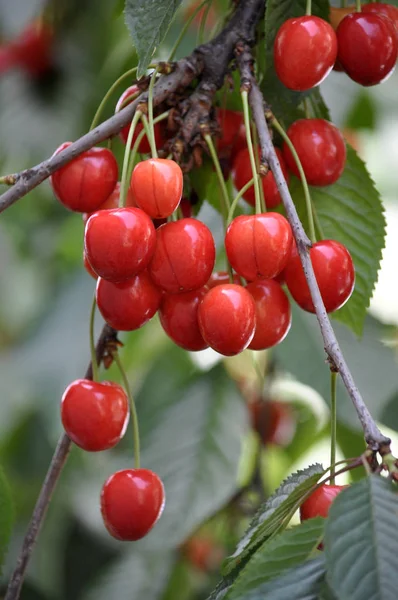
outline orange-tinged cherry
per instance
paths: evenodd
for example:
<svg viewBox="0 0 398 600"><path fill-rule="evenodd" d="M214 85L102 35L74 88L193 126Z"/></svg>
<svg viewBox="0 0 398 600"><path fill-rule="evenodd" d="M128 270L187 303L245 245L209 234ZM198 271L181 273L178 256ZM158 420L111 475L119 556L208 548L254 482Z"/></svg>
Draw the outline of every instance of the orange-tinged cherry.
<svg viewBox="0 0 398 600"><path fill-rule="evenodd" d="M172 214L180 203L182 195L183 185L183 175L180 166L174 161L167 159L161 159L157 158L143 161L137 164L132 174L131 181L131 188L137 205L143 210L153 219L159 219L166 218Z"/></svg>
<svg viewBox="0 0 398 600"><path fill-rule="evenodd" d="M130 98L131 102L140 92L138 86L134 85L126 89L119 99L115 109L115 114L121 110L123 104ZM155 142L156 148L161 148L165 142L162 134L162 128L160 123L155 123L154 128ZM145 134L138 147L138 151L141 153L146 154L151 152L150 144ZM139 121L135 128L131 146L133 146L138 136L143 131L143 125ZM119 135L122 140L126 145L128 137L130 129L130 125L126 125L121 131ZM127 102L123 108L127 106Z"/></svg>

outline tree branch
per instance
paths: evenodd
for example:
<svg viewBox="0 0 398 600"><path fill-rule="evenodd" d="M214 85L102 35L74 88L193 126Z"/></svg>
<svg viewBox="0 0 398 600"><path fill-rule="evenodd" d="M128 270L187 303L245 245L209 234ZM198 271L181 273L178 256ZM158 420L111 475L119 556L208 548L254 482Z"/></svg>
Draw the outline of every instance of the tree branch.
<svg viewBox="0 0 398 600"><path fill-rule="evenodd" d="M369 411L355 383L341 350L327 313L325 309L313 269L309 254L311 243L304 230L300 220L279 163L268 128L264 100L253 73L253 58L249 46L242 43L237 49L237 60L241 76L241 86L249 91L249 100L260 143L262 159L268 163L274 175L297 246L301 262L311 295L322 336L325 350L329 360L331 368L339 372L349 395L353 403L365 435L365 439L370 449L374 451L384 451L392 441L381 433Z"/></svg>
<svg viewBox="0 0 398 600"><path fill-rule="evenodd" d="M72 442L66 434L63 434L59 440L44 481L29 524L15 569L11 576L4 600L16 600L19 598L25 575L29 562L31 554L45 517L52 494L58 481L70 451ZM106 354L109 344L115 341L117 332L107 325L105 325L99 337L96 347L96 356L99 365ZM92 366L90 362L85 375L85 379L92 379Z"/></svg>

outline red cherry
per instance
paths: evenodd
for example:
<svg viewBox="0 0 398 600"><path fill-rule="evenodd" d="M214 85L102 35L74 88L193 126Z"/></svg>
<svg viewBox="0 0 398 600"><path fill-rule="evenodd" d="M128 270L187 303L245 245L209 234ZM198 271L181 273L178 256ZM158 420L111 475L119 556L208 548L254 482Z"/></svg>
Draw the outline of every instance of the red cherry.
<svg viewBox="0 0 398 600"><path fill-rule="evenodd" d="M198 306L208 290L207 286L200 289L180 294L164 294L162 300L159 310L160 321L163 328L169 337L179 346L189 351L197 351L205 349L209 346L204 340L199 329L198 320Z"/></svg>
<svg viewBox="0 0 398 600"><path fill-rule="evenodd" d="M195 535L186 542L183 547L183 553L189 562L200 571L207 573L216 570L220 567L225 554L224 550L221 545L216 542L216 540L209 536L199 535Z"/></svg>
<svg viewBox="0 0 398 600"><path fill-rule="evenodd" d="M255 302L256 310L256 325L255 334L251 342L248 347L252 350L261 350L273 347L279 343L286 337L291 325L291 312L289 300L280 285L275 280L260 280L248 284L246 287L247 291L251 294Z"/></svg>
<svg viewBox="0 0 398 600"><path fill-rule="evenodd" d="M351 79L364 86L370 86L378 84L386 80L393 72L397 58L398 50L397 31L393 22L388 18L380 14L361 12L347 15L340 23L336 32L338 43L338 59L345 71Z"/></svg>
<svg viewBox="0 0 398 600"><path fill-rule="evenodd" d="M310 250L310 257L322 298L327 312L332 312L342 307L352 294L355 281L355 272L351 255L345 246L334 240L323 240L314 244ZM313 304L297 250L295 247L287 266L284 271L286 284L294 299L300 307L309 312L315 313Z"/></svg>
<svg viewBox="0 0 398 600"><path fill-rule="evenodd" d="M111 151L106 148L95 147L83 153L50 176L50 181L55 195L60 202L72 211L81 212L92 212L96 210L105 202L116 186L118 175L118 166L115 158ZM66 142L55 151L54 155L59 153L72 143Z"/></svg>
<svg viewBox="0 0 398 600"><path fill-rule="evenodd" d="M207 287L210 289L219 285L226 284L230 283L230 279L229 274L225 271L214 271L211 276L207 283ZM235 272L233 275L233 283L237 285L241 285L241 281L239 276Z"/></svg>
<svg viewBox="0 0 398 600"><path fill-rule="evenodd" d="M140 92L138 86L134 85L125 90L119 99L115 109L115 113L120 111L125 101L129 98L131 98L131 102ZM154 132L156 148L160 148L163 146L164 142L161 125L159 122L154 125ZM143 154L146 154L151 152L150 144L146 136L144 136L138 147L138 151ZM136 125L131 145L132 148L138 136L143 129L143 126L140 122ZM128 137L130 125L126 125L119 134L120 137L126 145ZM123 108L128 104L127 103Z"/></svg>
<svg viewBox="0 0 398 600"><path fill-rule="evenodd" d="M85 251L83 249L83 263L86 270L91 277L93 277L96 281L98 278L98 276L92 268L87 258Z"/></svg>
<svg viewBox="0 0 398 600"><path fill-rule="evenodd" d="M127 541L136 541L144 537L154 526L162 514L165 503L165 493L162 481L155 473L147 469L125 469L115 473L108 478L101 491L101 511L105 526L110 534L118 540Z"/></svg>
<svg viewBox="0 0 398 600"><path fill-rule="evenodd" d="M330 507L337 495L348 486L346 485L327 485L325 484L315 490L303 503L300 508L300 514L301 522L319 516L325 518L328 516Z"/></svg>
<svg viewBox="0 0 398 600"><path fill-rule="evenodd" d="M337 41L335 32L329 23L316 16L303 16L286 20L277 33L274 44L274 60L276 72L282 83L290 89L297 91L305 91L318 85L324 80L331 70L335 62L337 54Z"/></svg>
<svg viewBox="0 0 398 600"><path fill-rule="evenodd" d="M291 408L287 403L273 400L267 400L265 401L260 398L249 404L252 427L260 436L262 443L266 446L269 444L285 447L290 444L295 434L297 423Z"/></svg>
<svg viewBox="0 0 398 600"><path fill-rule="evenodd" d="M16 64L25 70L33 77L38 77L50 69L52 62L53 31L50 26L42 23L35 22L28 25L9 46Z"/></svg>
<svg viewBox="0 0 398 600"><path fill-rule="evenodd" d="M120 182L117 182L116 186L112 192L105 201L104 203L99 206L97 210L113 209L119 207L120 193ZM132 190L129 188L127 192L126 201L126 207L137 207ZM82 218L85 225L87 221L87 219L94 213L92 212L90 213L82 213Z"/></svg>
<svg viewBox="0 0 398 600"><path fill-rule="evenodd" d="M235 218L228 227L225 238L225 247L228 260L235 271L247 280L252 281L258 278L273 278L283 270L289 259L291 251L293 237L290 225L283 215L271 212L257 215L242 215Z"/></svg>
<svg viewBox="0 0 398 600"><path fill-rule="evenodd" d="M249 151L245 148L239 152L235 158L232 169L232 176L234 184L237 190L242 189L253 177L250 160ZM281 203L281 197L278 190L273 173L269 171L266 176L261 179L264 195L266 205L268 209L274 208ZM286 182L289 183L289 173L281 152L278 148L274 148L276 153ZM255 206L255 199L254 186L252 186L244 193L243 197L250 205Z"/></svg>
<svg viewBox="0 0 398 600"><path fill-rule="evenodd" d="M365 13L373 13L380 14L390 19L394 24L397 30L397 37L398 35L398 8L390 4L375 2L370 2L372 3L365 4L361 6L361 11Z"/></svg>
<svg viewBox="0 0 398 600"><path fill-rule="evenodd" d="M198 220L190 218L164 224L156 230L157 238L157 243L154 255L149 266L149 272L156 285L167 292L173 294L197 289L206 284L211 275L215 260L215 246L213 237L207 226Z"/></svg>
<svg viewBox="0 0 398 600"><path fill-rule="evenodd" d="M129 409L128 398L122 387L114 383L106 381L101 383L95 382L85 379L80 379L71 383L64 392L61 402L61 419L66 433L76 445L87 451L101 451L114 447L123 436L127 427L129 416Z"/></svg>
<svg viewBox="0 0 398 600"><path fill-rule="evenodd" d="M289 128L287 134L296 150L304 171L308 184L316 186L326 186L335 183L341 175L344 169L346 160L346 147L343 135L335 125L323 119L301 119L294 122ZM289 169L299 178L299 172L293 157L286 143L284 143L283 154Z"/></svg>
<svg viewBox="0 0 398 600"><path fill-rule="evenodd" d="M152 257L155 249L156 237L154 225L148 215L139 208L120 208L114 209L101 210L92 214L86 224L84 240L86 255L94 271L101 277L110 281L117 282L130 279L145 269Z"/></svg>
<svg viewBox="0 0 398 600"><path fill-rule="evenodd" d="M103 317L108 324L116 330L129 331L135 330L141 327L151 319L157 311L159 307L161 299L161 292L153 283L147 272L145 270L132 279L121 283L115 283L99 278L97 282L96 297L98 307Z"/></svg>
<svg viewBox="0 0 398 600"><path fill-rule="evenodd" d="M243 114L240 112L218 108L216 111L216 118L221 130L221 136L217 142L217 148L219 152L237 152L239 147L246 147L246 138Z"/></svg>
<svg viewBox="0 0 398 600"><path fill-rule="evenodd" d="M205 296L199 306L198 315L199 327L203 337L211 348L226 356L230 356L238 354L248 347L253 337L255 328L255 303L249 292L241 286L233 284L223 284L212 288Z"/></svg>
<svg viewBox="0 0 398 600"><path fill-rule="evenodd" d="M171 215L178 206L181 200L183 185L183 175L181 169L177 163L168 159L160 159L148 159L137 164L133 172L131 179L131 188L138 206L148 214L151 218L156 219L166 218Z"/></svg>

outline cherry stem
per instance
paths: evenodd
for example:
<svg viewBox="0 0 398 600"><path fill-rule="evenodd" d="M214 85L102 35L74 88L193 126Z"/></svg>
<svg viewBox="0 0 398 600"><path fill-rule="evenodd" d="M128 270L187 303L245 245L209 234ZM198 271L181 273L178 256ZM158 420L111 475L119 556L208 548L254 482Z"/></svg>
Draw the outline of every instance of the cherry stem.
<svg viewBox="0 0 398 600"><path fill-rule="evenodd" d="M335 477L336 455L336 439L337 421L336 398L336 392L337 374L335 371L331 371L331 434L331 443L330 466L330 481L331 485L335 485Z"/></svg>
<svg viewBox="0 0 398 600"><path fill-rule="evenodd" d="M137 110L134 115L130 128L127 139L125 149L123 161L121 182L120 189L119 207L124 207L126 203L127 194L128 188L128 169L131 146L136 126L143 113Z"/></svg>
<svg viewBox="0 0 398 600"><path fill-rule="evenodd" d="M168 60L169 63L173 61L176 53L180 44L188 29L192 22L203 7L203 6L209 2L209 0L203 0L203 2L198 5L189 18L185 23L170 53Z"/></svg>
<svg viewBox="0 0 398 600"><path fill-rule="evenodd" d="M92 380L98 383L99 379L99 369L96 356L96 349L94 339L94 327L96 307L97 306L96 301L96 295L94 294L90 312L89 327L89 332L90 350L92 369Z"/></svg>
<svg viewBox="0 0 398 600"><path fill-rule="evenodd" d="M221 195L222 200L221 205L223 215L224 225L225 230L226 228L227 220L230 208L230 204L228 192L225 182L216 150L211 137L209 134L205 134L204 138L208 146L212 160L214 165L221 189L222 194Z"/></svg>
<svg viewBox="0 0 398 600"><path fill-rule="evenodd" d="M158 158L155 139L154 125L153 120L153 91L158 72L158 67L156 67L153 72L151 77L150 82L148 93L148 109L149 131L149 137L148 137L151 148L152 158Z"/></svg>
<svg viewBox="0 0 398 600"><path fill-rule="evenodd" d="M356 0L356 12L361 12L361 0Z"/></svg>
<svg viewBox="0 0 398 600"><path fill-rule="evenodd" d="M244 119L246 134L247 146L248 148L251 166L254 181L255 203L255 210L256 214L261 214L261 199L258 179L258 175L256 165L251 134L250 119L249 115L248 94L246 90L241 91L241 95L243 107Z"/></svg>
<svg viewBox="0 0 398 600"><path fill-rule="evenodd" d="M304 171L297 153L290 139L274 115L271 121L272 126L277 130L289 148L292 154L297 167L299 171L305 198L307 215L308 221L309 237L312 243L316 243L316 237L311 198L308 185Z"/></svg>
<svg viewBox="0 0 398 600"><path fill-rule="evenodd" d="M260 196L261 208L261 213L266 213L267 209L264 195L264 191L260 174L260 159L258 143L258 139L257 132L255 128L254 124L252 124L252 133L254 145L255 160L256 164L256 169L259 185Z"/></svg>
<svg viewBox="0 0 398 600"><path fill-rule="evenodd" d="M137 70L137 66L127 71L116 80L109 89L103 98L95 114L89 130L90 131L95 128L99 121L101 117L103 111L109 99L113 93L122 82L135 74Z"/></svg>
<svg viewBox="0 0 398 600"><path fill-rule="evenodd" d="M254 178L253 178L243 186L239 191L235 197L231 205L228 215L227 222L227 226L230 224L233 219L236 208L239 201L246 192L254 183Z"/></svg>
<svg viewBox="0 0 398 600"><path fill-rule="evenodd" d="M306 15L310 16L312 12L312 0L307 0L306 5Z"/></svg>
<svg viewBox="0 0 398 600"><path fill-rule="evenodd" d="M210 9L211 9L211 0L206 0L199 6L201 7L206 4L207 4L206 9L205 7L204 13L201 19L199 31L197 41L199 46L200 45L204 43L204 37L206 24Z"/></svg>
<svg viewBox="0 0 398 600"><path fill-rule="evenodd" d="M16 176L11 174L9 175L1 176L0 179L0 184L11 186L15 184L16 182Z"/></svg>
<svg viewBox="0 0 398 600"><path fill-rule="evenodd" d="M139 426L137 413L135 403L126 373L121 361L118 353L116 352L113 357L117 365L120 372L127 395L129 399L133 430L134 448L134 465L136 469L140 469L140 447Z"/></svg>

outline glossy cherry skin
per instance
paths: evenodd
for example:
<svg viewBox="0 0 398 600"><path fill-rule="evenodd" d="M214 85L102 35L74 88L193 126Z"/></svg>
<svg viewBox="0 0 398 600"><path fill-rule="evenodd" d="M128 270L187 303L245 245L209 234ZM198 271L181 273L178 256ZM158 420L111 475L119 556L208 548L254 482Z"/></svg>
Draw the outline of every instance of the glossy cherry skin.
<svg viewBox="0 0 398 600"><path fill-rule="evenodd" d="M396 28L398 37L398 8L390 4L375 2L370 2L372 3L365 4L361 6L361 11L365 13L373 13L380 14L390 19L394 24Z"/></svg>
<svg viewBox="0 0 398 600"><path fill-rule="evenodd" d="M18 36L18 37L9 44L15 63L27 72L33 77L38 77L48 71L52 65L52 48L54 35L52 29L49 25L37 22L32 22Z"/></svg>
<svg viewBox="0 0 398 600"><path fill-rule="evenodd" d="M104 203L115 188L118 178L118 165L112 152L106 148L94 147L79 156L51 175L50 180L54 193L58 200L70 210L78 212L92 212L96 210ZM55 151L54 155L60 152L72 143L66 142Z"/></svg>
<svg viewBox="0 0 398 600"><path fill-rule="evenodd" d="M380 14L360 12L347 15L340 23L336 32L338 43L338 59L345 71L351 79L364 86L370 86L378 84L386 80L392 73L396 63L398 51L397 31L393 22L389 19Z"/></svg>
<svg viewBox="0 0 398 600"><path fill-rule="evenodd" d="M155 251L156 235L154 226L147 214L138 208L119 208L98 211L91 215L86 224L84 240L85 250L88 259L95 272L104 279L115 282L131 279L147 267Z"/></svg>
<svg viewBox="0 0 398 600"><path fill-rule="evenodd" d="M298 155L308 183L315 186L326 186L335 183L339 178L344 170L346 159L346 147L343 135L335 125L323 119L301 119L294 122L286 132ZM293 157L286 143L284 143L283 152L286 163L293 174L299 177L299 172Z"/></svg>
<svg viewBox="0 0 398 600"><path fill-rule="evenodd" d="M137 164L132 174L131 181L131 187L135 199L138 206L148 214L152 219L161 219L170 216L178 206L181 200L183 187L183 175L180 167L176 162L168 159L161 159L157 158L143 161Z"/></svg>
<svg viewBox="0 0 398 600"><path fill-rule="evenodd" d="M233 163L232 172L232 176L234 184L237 190L242 189L253 177L250 160L249 152L247 147L238 153ZM273 173L269 170L266 176L261 178L265 201L267 209L272 209L279 205L281 201L281 197L278 190ZM276 153L285 179L288 184L290 179L288 170L281 152L278 148L275 148ZM255 206L255 197L254 186L252 186L244 193L243 197L250 205Z"/></svg>
<svg viewBox="0 0 398 600"><path fill-rule="evenodd" d="M228 272L224 271L216 271L212 273L212 274L206 285L210 289L219 285L226 284L230 283L230 278ZM241 285L241 281L238 274L234 273L233 276L233 283L237 285Z"/></svg>
<svg viewBox="0 0 398 600"><path fill-rule="evenodd" d="M288 446L291 442L294 436L297 425L291 406L285 402L281 402L274 400L263 400L260 398L249 404L249 408L252 427L259 435L264 446L271 444L282 447Z"/></svg>
<svg viewBox="0 0 398 600"><path fill-rule="evenodd" d="M162 514L165 503L165 493L162 481L155 473L147 469L125 469L117 472L109 477L102 488L100 501L102 517L109 533L115 538L122 541L136 541L146 536L156 523Z"/></svg>
<svg viewBox="0 0 398 600"><path fill-rule="evenodd" d="M115 113L120 111L123 103L130 97L132 101L140 92L138 86L134 85L126 89L119 99L115 109ZM155 143L157 148L161 148L164 143L162 132L161 123L154 124ZM150 143L145 135L142 139L138 147L138 151L143 154L151 153ZM142 123L138 122L135 128L131 146L133 146L138 136L143 131L143 127ZM122 140L126 145L130 128L130 125L126 125L121 131L119 136Z"/></svg>
<svg viewBox="0 0 398 600"><path fill-rule="evenodd" d="M283 215L273 212L256 215L242 215L235 218L228 227L225 238L225 248L228 259L233 269L240 275L249 281L259 278L273 278L283 270L289 259L291 251L293 238L290 225Z"/></svg>
<svg viewBox="0 0 398 600"><path fill-rule="evenodd" d="M97 210L114 209L119 207L120 193L120 182L117 182L116 186L112 192L105 201L104 203L99 206ZM132 190L129 188L127 192L126 201L125 207L137 207ZM82 218L85 225L88 219L95 211L89 213L82 213Z"/></svg>
<svg viewBox="0 0 398 600"><path fill-rule="evenodd" d="M255 329L255 303L249 292L241 286L233 284L223 284L210 289L203 299L199 306L198 313L199 328L203 337L210 347L226 357L238 354L248 347L253 337Z"/></svg>
<svg viewBox="0 0 398 600"><path fill-rule="evenodd" d="M304 501L300 508L300 519L303 521L319 516L325 518L328 516L330 507L337 495L348 486L346 485L327 485L325 484L315 490L308 499Z"/></svg>
<svg viewBox="0 0 398 600"><path fill-rule="evenodd" d="M352 294L355 282L355 272L353 263L350 253L344 245L334 240L324 240L314 244L310 250L310 257L322 298L327 312L332 312L342 307ZM286 284L291 294L298 305L306 311L314 313L315 311L296 247L294 247L288 264L284 271Z"/></svg>
<svg viewBox="0 0 398 600"><path fill-rule="evenodd" d="M99 278L97 282L96 295L97 305L103 317L108 324L116 330L129 331L135 330L141 327L151 319L157 311L160 305L161 297L161 291L154 285L146 270L127 282L115 283Z"/></svg>
<svg viewBox="0 0 398 600"><path fill-rule="evenodd" d="M207 285L199 289L189 292L178 294L164 294L161 303L159 310L160 321L163 328L169 337L179 346L189 351L199 351L209 347L203 338L199 328L198 319L198 307L208 290Z"/></svg>
<svg viewBox="0 0 398 600"><path fill-rule="evenodd" d="M98 279L98 276L93 269L87 258L85 251L83 249L83 264L87 272L90 276L96 280Z"/></svg>
<svg viewBox="0 0 398 600"><path fill-rule="evenodd" d="M260 280L250 283L246 286L246 290L251 294L255 302L256 310L256 325L255 334L248 348L252 350L262 350L273 347L281 342L286 337L291 325L291 310L289 301L280 284L273 280L268 279L266 280Z"/></svg>
<svg viewBox="0 0 398 600"><path fill-rule="evenodd" d="M274 60L276 72L282 83L290 89L297 91L305 91L318 85L324 80L331 70L335 62L337 54L337 42L336 35L330 24L316 16L305 16L287 19L277 33L274 44Z"/></svg>
<svg viewBox="0 0 398 600"><path fill-rule="evenodd" d="M114 383L105 381L100 383L84 379L80 379L71 383L64 392L61 402L61 418L65 431L72 441L81 448L87 451L101 451L114 447L124 435L129 419L129 405L127 396L122 387Z"/></svg>
<svg viewBox="0 0 398 600"><path fill-rule="evenodd" d="M155 284L165 291L172 294L194 290L199 288L206 284L212 272L215 261L215 246L213 237L207 226L198 220L191 218L187 218L174 222L167 223L156 229L157 241L154 255L149 266L149 272Z"/></svg>

